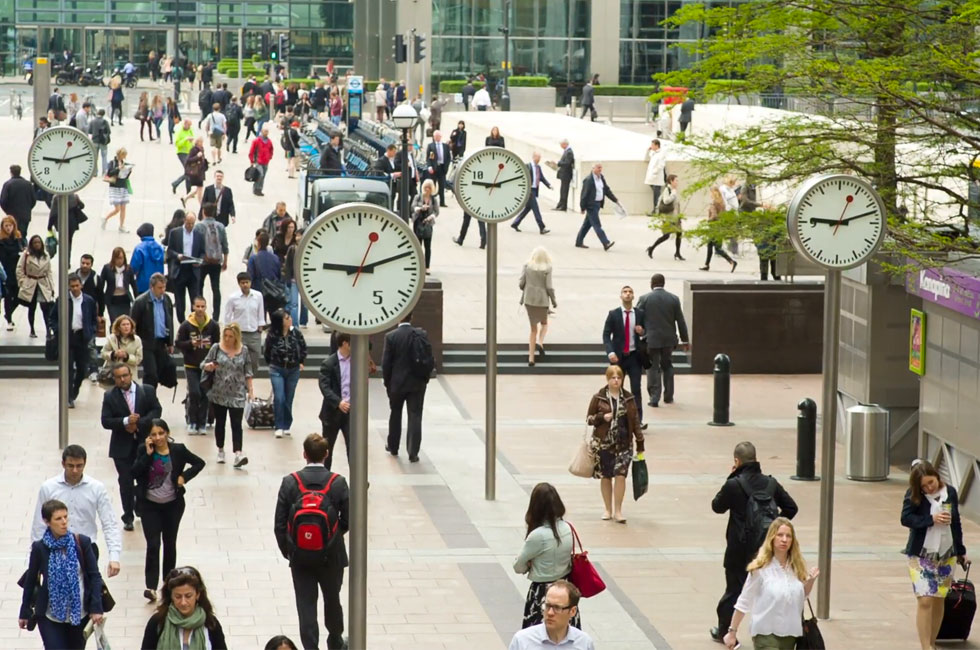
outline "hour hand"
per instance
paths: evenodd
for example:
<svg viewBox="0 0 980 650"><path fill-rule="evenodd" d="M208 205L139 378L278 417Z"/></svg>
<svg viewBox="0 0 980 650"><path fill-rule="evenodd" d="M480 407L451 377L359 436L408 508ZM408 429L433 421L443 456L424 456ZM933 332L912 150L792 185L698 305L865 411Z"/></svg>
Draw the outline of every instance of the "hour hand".
<svg viewBox="0 0 980 650"><path fill-rule="evenodd" d="M323 263L322 266L323 270L328 270L345 271L348 275L352 275L358 272L359 267L357 265L353 265L330 263ZM373 271L365 267L361 272L371 272Z"/></svg>
<svg viewBox="0 0 980 650"><path fill-rule="evenodd" d="M44 156L43 155L42 160L51 161L61 163L65 162L69 159L65 159L53 157Z"/></svg>
<svg viewBox="0 0 980 650"><path fill-rule="evenodd" d="M487 182L472 180L471 184L479 186L490 187L496 187L500 184L498 183L487 183Z"/></svg>
<svg viewBox="0 0 980 650"><path fill-rule="evenodd" d="M809 218L810 225L815 225L819 223L836 226L839 222L836 220L832 219L814 218ZM847 220L840 222L841 225L847 225Z"/></svg>

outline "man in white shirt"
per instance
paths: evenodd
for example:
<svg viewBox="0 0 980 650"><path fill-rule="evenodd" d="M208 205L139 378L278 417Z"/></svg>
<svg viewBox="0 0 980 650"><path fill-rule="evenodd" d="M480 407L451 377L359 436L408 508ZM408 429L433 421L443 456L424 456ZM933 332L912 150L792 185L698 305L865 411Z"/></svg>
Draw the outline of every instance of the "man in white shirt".
<svg viewBox="0 0 980 650"><path fill-rule="evenodd" d="M490 95L485 86L477 90L473 98L473 106L475 106L478 111L488 111L492 106L492 101Z"/></svg>
<svg viewBox="0 0 980 650"><path fill-rule="evenodd" d="M62 453L63 472L45 481L39 490L35 517L31 533L32 541L41 540L47 526L41 516L41 507L47 500L56 499L66 504L69 509L69 531L90 537L96 557L99 558L97 517L101 522L109 554L108 577L119 574L122 545L121 535L108 493L103 483L84 474L87 457L85 449L78 445L68 445Z"/></svg>
<svg viewBox="0 0 980 650"><path fill-rule="evenodd" d="M265 315L264 301L261 293L251 288L251 279L248 273L242 272L237 275L240 292L230 297L226 303L224 311L225 322L238 324L242 332L242 342L248 348L253 375L257 372L259 359L261 355L261 331L266 324Z"/></svg>
<svg viewBox="0 0 980 650"><path fill-rule="evenodd" d="M595 650L595 644L586 633L570 625L570 620L577 614L577 607L581 594L575 586L566 580L556 580L548 589L542 604L542 610L544 614L544 622L521 630L515 634L509 646L509 650L546 650L550 648L562 648L568 650Z"/></svg>

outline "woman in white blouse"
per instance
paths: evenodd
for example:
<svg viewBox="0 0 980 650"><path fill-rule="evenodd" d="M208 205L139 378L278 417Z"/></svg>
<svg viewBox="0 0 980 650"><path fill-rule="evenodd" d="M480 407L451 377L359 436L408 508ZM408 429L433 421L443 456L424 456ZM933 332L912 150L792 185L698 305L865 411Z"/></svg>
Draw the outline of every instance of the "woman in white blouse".
<svg viewBox="0 0 980 650"><path fill-rule="evenodd" d="M735 607L734 616L723 641L730 650L737 646L737 629L747 613L751 613L750 633L755 650L793 650L796 646L796 638L802 635L802 614L803 606L819 573L815 566L808 574L791 521L779 516L770 524L765 540L756 557L747 567L749 574Z"/></svg>

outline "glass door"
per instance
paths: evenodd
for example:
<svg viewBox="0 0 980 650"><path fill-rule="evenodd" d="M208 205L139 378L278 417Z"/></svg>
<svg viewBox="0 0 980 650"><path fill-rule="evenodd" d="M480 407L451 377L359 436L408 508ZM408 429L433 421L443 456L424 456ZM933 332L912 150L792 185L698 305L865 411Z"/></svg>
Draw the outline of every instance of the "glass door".
<svg viewBox="0 0 980 650"><path fill-rule="evenodd" d="M85 28L85 53L87 65L93 66L101 60L106 75L110 74L116 65L123 66L130 58L130 29L125 29Z"/></svg>
<svg viewBox="0 0 980 650"><path fill-rule="evenodd" d="M137 68L141 77L149 78L149 70L148 65L150 52L154 52L158 58L166 52L167 30L153 30L135 29L132 36L133 50L133 63Z"/></svg>

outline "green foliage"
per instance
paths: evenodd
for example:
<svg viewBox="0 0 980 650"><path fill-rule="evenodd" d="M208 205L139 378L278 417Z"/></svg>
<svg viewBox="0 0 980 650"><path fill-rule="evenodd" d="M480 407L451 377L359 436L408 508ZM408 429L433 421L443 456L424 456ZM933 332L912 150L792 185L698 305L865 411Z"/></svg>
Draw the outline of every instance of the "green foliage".
<svg viewBox="0 0 980 650"><path fill-rule="evenodd" d="M595 96L637 96L642 97L649 96L657 90L657 87L653 85L609 85L601 84L594 87L594 92Z"/></svg>
<svg viewBox="0 0 980 650"><path fill-rule="evenodd" d="M466 80L445 80L440 82L439 87L439 92L449 94L460 93L467 82ZM483 81L476 81L472 82L475 89L480 89L485 85Z"/></svg>
<svg viewBox="0 0 980 650"><path fill-rule="evenodd" d="M545 87L549 86L549 78L542 76L511 76L508 80L508 85L511 87Z"/></svg>

